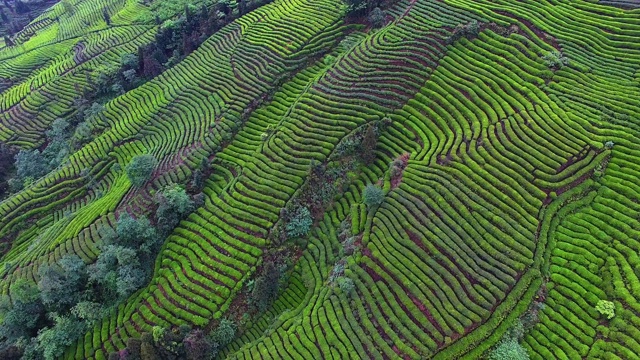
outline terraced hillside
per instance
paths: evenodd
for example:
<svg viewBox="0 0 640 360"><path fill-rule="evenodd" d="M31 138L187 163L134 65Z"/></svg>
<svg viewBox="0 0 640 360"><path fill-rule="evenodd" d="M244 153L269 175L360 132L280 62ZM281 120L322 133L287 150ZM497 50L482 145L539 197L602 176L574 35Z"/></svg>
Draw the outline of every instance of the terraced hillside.
<svg viewBox="0 0 640 360"><path fill-rule="evenodd" d="M182 16L213 6L239 13L237 19L216 30L195 51L151 79L107 99L92 116L91 138L77 146L52 170L0 202L0 240L4 245L1 275L3 335L17 308L24 304L25 283L36 283L43 294L52 289L42 278L75 254L91 269L110 248L109 228L119 233L124 218L148 218L158 230L165 224L158 214L168 187L179 184L199 202L162 236L145 282L90 320L69 309L64 318L78 321L74 337L51 340L41 335L34 340L45 358L88 359L133 359L137 348L144 358L196 358L192 350L210 332L216 358L560 359L640 359L640 13L621 1L403 0L356 9L338 0L276 0L270 3L197 4ZM59 3L33 21L13 39L20 45L0 47L0 142L18 149L44 148L52 142L49 131L57 121L76 117L78 98L97 89L91 75L158 39L157 34L183 12L169 6L156 24L159 2L84 0L70 6ZM157 159L143 185L132 183L128 165L147 153ZM42 318L41 326L60 330L64 321ZM17 349L30 356L30 346L18 342Z"/></svg>

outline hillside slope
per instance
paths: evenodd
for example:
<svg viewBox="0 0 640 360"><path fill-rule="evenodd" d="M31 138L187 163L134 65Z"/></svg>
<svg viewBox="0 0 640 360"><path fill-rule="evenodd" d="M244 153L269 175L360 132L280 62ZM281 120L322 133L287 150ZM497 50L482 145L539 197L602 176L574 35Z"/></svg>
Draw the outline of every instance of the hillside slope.
<svg viewBox="0 0 640 360"><path fill-rule="evenodd" d="M175 328L184 324L211 329L224 317L240 322L244 312L252 314L231 342L219 350L218 358L480 358L507 338L515 322L535 317L519 340L531 359L640 358L640 298L638 253L640 241L640 12L586 1L444 0L403 0L389 6L382 28L359 25L338 0L277 0L250 12L222 28L182 61L151 80L106 102L93 131L95 138L68 156L57 168L0 203L0 239L7 245L0 272L4 295L20 278L38 282L40 268L75 253L87 264L95 262L102 248L103 227L115 227L122 214L153 217L156 195L169 184L188 184L204 162L209 164L201 204L170 233L159 252L150 282L98 321L63 353L65 358L104 359L154 327ZM54 119L72 117L74 100L88 83L86 73L152 41L159 26L136 13L151 10L139 2L83 0L70 15L59 3L28 26L22 46L0 49L0 79L10 79L0 95L0 141L25 148L39 147ZM277 299L259 313L246 310L247 298L266 265L291 252ZM145 186L133 186L124 169L136 155L151 154L159 161ZM308 234L295 236L290 225L303 208L309 210L314 222ZM364 205L363 192L369 184L378 184L384 195L379 204ZM373 156L361 160L355 154L366 146L367 132L375 133ZM615 317L608 319L595 309L602 299L615 303ZM549 54L558 51L569 62L549 64ZM100 9L110 10L108 25Z"/></svg>

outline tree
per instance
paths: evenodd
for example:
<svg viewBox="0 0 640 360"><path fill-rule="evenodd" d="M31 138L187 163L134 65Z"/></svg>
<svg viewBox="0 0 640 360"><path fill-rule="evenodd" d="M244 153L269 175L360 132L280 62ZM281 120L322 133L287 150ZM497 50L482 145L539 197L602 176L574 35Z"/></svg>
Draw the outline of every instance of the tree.
<svg viewBox="0 0 640 360"><path fill-rule="evenodd" d="M96 302L86 301L81 301L74 306L71 310L71 314L72 314L78 318L86 321L90 325L94 323L105 315L105 311L101 303Z"/></svg>
<svg viewBox="0 0 640 360"><path fill-rule="evenodd" d="M61 3L65 11L69 16L74 14L75 12L75 7L67 0L62 0Z"/></svg>
<svg viewBox="0 0 640 360"><path fill-rule="evenodd" d="M371 165L375 160L376 156L374 152L377 145L377 137L375 131L375 125L369 125L366 131L361 145L362 159L365 165Z"/></svg>
<svg viewBox="0 0 640 360"><path fill-rule="evenodd" d="M149 180L154 169L157 164L157 161L154 156L149 154L139 155L134 157L131 161L126 167L126 172L129 179L134 186L139 187L143 186L145 182Z"/></svg>
<svg viewBox="0 0 640 360"><path fill-rule="evenodd" d="M260 276L256 279L251 296L251 303L261 312L265 311L268 307L276 298L279 290L280 272L272 261L268 261L264 265Z"/></svg>
<svg viewBox="0 0 640 360"><path fill-rule="evenodd" d="M307 234L311 228L313 221L310 211L307 207L298 207L293 213L287 223L285 227L286 232L288 237L294 237L303 236Z"/></svg>
<svg viewBox="0 0 640 360"><path fill-rule="evenodd" d="M15 157L15 164L18 178L23 179L30 177L36 179L46 174L49 170L46 161L38 149L28 150L21 149Z"/></svg>
<svg viewBox="0 0 640 360"><path fill-rule="evenodd" d="M159 360L160 358L156 350L153 342L153 338L151 334L144 332L141 336L140 354L142 360Z"/></svg>
<svg viewBox="0 0 640 360"><path fill-rule="evenodd" d="M208 360L214 358L217 354L217 349L209 338L205 336L204 332L198 329L192 331L184 338L183 342L187 360Z"/></svg>
<svg viewBox="0 0 640 360"><path fill-rule="evenodd" d="M563 67L569 64L569 59L560 52L556 50L547 53L543 58L544 62L549 68L553 68L558 69Z"/></svg>
<svg viewBox="0 0 640 360"><path fill-rule="evenodd" d="M156 231L147 218L143 216L137 219L133 219L128 213L123 213L119 218L116 225L116 231L111 236L115 235L116 238L106 239L118 245L133 249L137 249L151 247L157 242L158 236ZM106 228L106 232L108 233L110 228Z"/></svg>
<svg viewBox="0 0 640 360"><path fill-rule="evenodd" d="M87 325L84 322L72 317L62 316L55 316L55 325L51 328L45 328L39 331L37 339L38 341L38 347L42 352L46 360L52 360L60 358L66 348L72 344L80 335L84 334Z"/></svg>
<svg viewBox="0 0 640 360"><path fill-rule="evenodd" d="M159 206L156 212L156 218L160 230L165 233L174 228L182 218L192 211L194 207L194 203L186 192L185 189L178 185L172 185L164 188L156 197L156 202Z"/></svg>
<svg viewBox="0 0 640 360"><path fill-rule="evenodd" d="M110 17L106 8L103 8L102 12L103 18L107 26L109 26L111 25L111 21Z"/></svg>
<svg viewBox="0 0 640 360"><path fill-rule="evenodd" d="M226 318L221 320L217 328L212 334L212 339L220 348L225 346L230 343L234 339L236 331L237 326L234 322Z"/></svg>
<svg viewBox="0 0 640 360"><path fill-rule="evenodd" d="M11 285L9 290L13 300L12 302L7 295L2 298L0 304L0 311L3 315L3 320L0 324L0 338L6 339L7 343L12 343L22 337L30 337L35 335L35 331L42 322L44 318L44 313L45 309L40 299L40 292L35 284L20 278Z"/></svg>
<svg viewBox="0 0 640 360"><path fill-rule="evenodd" d="M376 7L369 15L369 21L374 28L379 28L383 26L385 22L385 18L386 16L384 12L378 7Z"/></svg>
<svg viewBox="0 0 640 360"><path fill-rule="evenodd" d="M39 268L39 275L38 288L40 289L42 302L52 311L61 313L68 310L80 300L81 292L87 281L86 266L83 260L76 255L66 255L56 264L49 266L46 265Z"/></svg>
<svg viewBox="0 0 640 360"><path fill-rule="evenodd" d="M122 246L114 245L105 245L96 262L89 267L90 271L89 280L93 283L99 286L100 295L103 301L110 302L127 297L145 284L147 274L142 268L136 250Z"/></svg>
<svg viewBox="0 0 640 360"><path fill-rule="evenodd" d="M142 343L140 339L132 338L128 338L126 344L127 345L126 349L129 355L126 360L140 360L141 358L141 345Z"/></svg>
<svg viewBox="0 0 640 360"><path fill-rule="evenodd" d="M371 208L382 203L384 199L384 194L383 190L379 187L372 184L368 184L363 191L363 203L369 208Z"/></svg>
<svg viewBox="0 0 640 360"><path fill-rule="evenodd" d="M516 339L512 338L507 338L500 341L498 345L495 349L490 352L489 359L492 360L528 360L529 356L526 350L518 343Z"/></svg>

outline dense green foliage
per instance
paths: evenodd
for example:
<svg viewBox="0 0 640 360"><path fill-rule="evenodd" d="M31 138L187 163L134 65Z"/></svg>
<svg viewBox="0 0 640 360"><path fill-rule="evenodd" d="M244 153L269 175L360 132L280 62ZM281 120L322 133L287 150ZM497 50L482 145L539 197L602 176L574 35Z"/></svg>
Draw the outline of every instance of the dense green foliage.
<svg viewBox="0 0 640 360"><path fill-rule="evenodd" d="M145 182L149 180L152 173L154 169L157 164L157 161L154 156L149 154L137 156L131 159L130 163L125 168L127 175L129 179L133 185L139 187L143 186Z"/></svg>

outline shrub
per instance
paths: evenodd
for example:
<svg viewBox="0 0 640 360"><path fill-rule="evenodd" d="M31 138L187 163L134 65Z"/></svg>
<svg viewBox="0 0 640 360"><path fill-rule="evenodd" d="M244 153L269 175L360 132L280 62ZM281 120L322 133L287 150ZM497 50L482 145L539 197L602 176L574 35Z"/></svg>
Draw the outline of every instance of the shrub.
<svg viewBox="0 0 640 360"><path fill-rule="evenodd" d="M528 360L529 356L525 349L518 343L516 339L512 338L507 338L500 341L496 348L492 350L489 356L489 360Z"/></svg>
<svg viewBox="0 0 640 360"><path fill-rule="evenodd" d="M615 143L612 141L606 141L604 145L606 149L611 149L614 147Z"/></svg>
<svg viewBox="0 0 640 360"><path fill-rule="evenodd" d="M157 161L154 156L149 154L139 155L134 157L131 161L126 167L126 172L129 179L133 185L137 187L141 187L147 181L148 181L154 169L157 164Z"/></svg>
<svg viewBox="0 0 640 360"><path fill-rule="evenodd" d="M379 187L372 184L368 184L363 191L363 202L366 206L370 208L379 205L383 202L384 198L384 194L383 190Z"/></svg>
<svg viewBox="0 0 640 360"><path fill-rule="evenodd" d="M569 64L569 59L560 52L556 50L557 51L552 51L547 53L543 58L545 65L550 68L554 68L558 69L563 67Z"/></svg>
<svg viewBox="0 0 640 360"><path fill-rule="evenodd" d="M599 300L595 308L600 314L605 315L606 315L607 319L612 319L615 315L615 306L613 302L605 300Z"/></svg>
<svg viewBox="0 0 640 360"><path fill-rule="evenodd" d="M288 237L294 237L303 236L307 234L311 228L313 221L310 211L307 207L298 207L293 213L286 225L285 229Z"/></svg>

